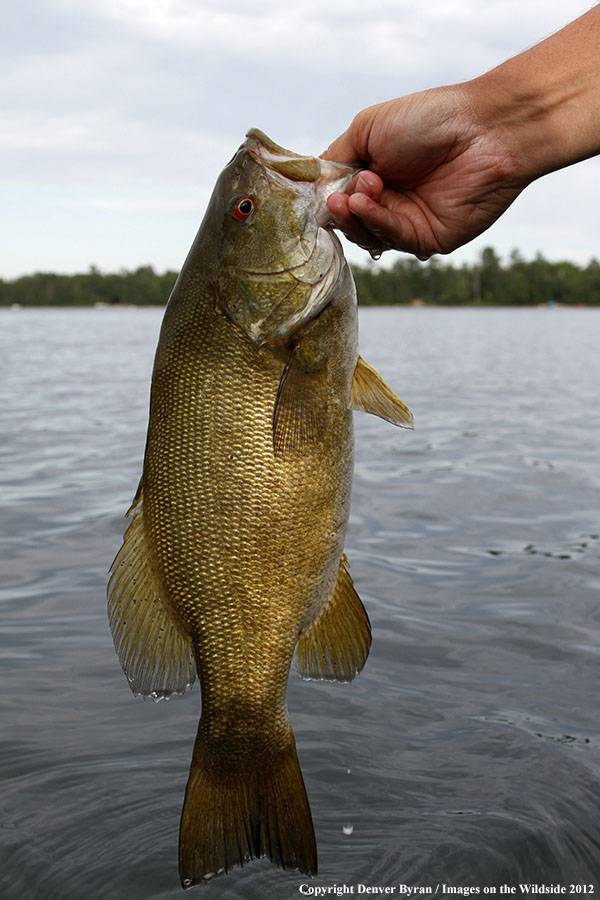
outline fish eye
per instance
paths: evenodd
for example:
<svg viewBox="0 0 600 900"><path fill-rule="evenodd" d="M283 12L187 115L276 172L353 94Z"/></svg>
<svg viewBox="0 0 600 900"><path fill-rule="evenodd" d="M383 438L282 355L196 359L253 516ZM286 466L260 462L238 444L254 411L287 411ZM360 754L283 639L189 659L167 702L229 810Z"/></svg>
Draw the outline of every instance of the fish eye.
<svg viewBox="0 0 600 900"><path fill-rule="evenodd" d="M254 202L252 198L248 196L244 196L234 202L231 212L234 218L240 221L246 220L250 215L254 207Z"/></svg>

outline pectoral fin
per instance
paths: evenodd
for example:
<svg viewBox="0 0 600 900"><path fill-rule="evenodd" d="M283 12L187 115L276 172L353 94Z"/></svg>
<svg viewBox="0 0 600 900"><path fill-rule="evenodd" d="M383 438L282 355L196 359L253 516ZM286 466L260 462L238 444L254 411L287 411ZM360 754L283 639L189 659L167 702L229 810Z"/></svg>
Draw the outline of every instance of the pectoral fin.
<svg viewBox="0 0 600 900"><path fill-rule="evenodd" d="M352 408L376 415L398 426L413 429L413 416L408 408L394 393L375 370L360 357L359 357L352 381Z"/></svg>
<svg viewBox="0 0 600 900"><path fill-rule="evenodd" d="M324 420L319 407L318 374L306 370L295 351L291 356L282 373L275 403L273 417L273 447L276 455L298 452L323 438Z"/></svg>
<svg viewBox="0 0 600 900"><path fill-rule="evenodd" d="M109 622L117 654L133 692L158 700L173 693L182 694L195 680L196 670L191 639L185 632L162 597L149 561L143 523L143 492L141 486L128 513L133 519L125 533L123 545L111 565L111 575L108 586L108 604Z"/></svg>
<svg viewBox="0 0 600 900"><path fill-rule="evenodd" d="M367 613L355 589L347 567L347 560L344 554L340 563L337 582L331 598L317 619L302 632L297 643L295 659L301 677L349 682L361 671L367 659L371 643L371 627Z"/></svg>

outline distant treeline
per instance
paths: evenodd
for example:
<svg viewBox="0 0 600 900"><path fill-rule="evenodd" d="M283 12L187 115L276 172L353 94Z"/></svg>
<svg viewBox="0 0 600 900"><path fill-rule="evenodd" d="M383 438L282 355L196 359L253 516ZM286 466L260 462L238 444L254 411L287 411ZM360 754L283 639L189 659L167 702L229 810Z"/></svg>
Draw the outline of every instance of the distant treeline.
<svg viewBox="0 0 600 900"><path fill-rule="evenodd" d="M0 306L17 304L24 306L91 306L99 304L165 305L177 277L177 272L170 271L158 275L151 266L143 266L132 272L122 270L118 273L103 274L93 265L87 273L68 275L40 272L8 281L0 280Z"/></svg>
<svg viewBox="0 0 600 900"><path fill-rule="evenodd" d="M600 262L594 258L583 268L571 262L550 262L539 253L533 261L526 261L516 249L511 253L507 264L503 264L493 248L484 248L477 263L455 265L435 256L424 265L413 257L401 257L388 269L374 267L353 269L361 305L380 305L422 303L436 305L534 305L554 303L572 305L600 305Z"/></svg>
<svg viewBox="0 0 600 900"><path fill-rule="evenodd" d="M600 305L600 262L594 258L584 268L571 262L550 262L540 254L532 261L525 260L515 249L505 265L493 248L484 248L477 263L457 265L435 257L423 264L412 257L400 256L390 269L379 266L353 267L360 304L365 305L427 304L432 305L533 305L555 303L569 305ZM158 275L150 265L133 270L106 275L93 266L84 274L66 275L38 273L8 281L0 280L0 306L90 306L99 304L164 305L178 276L173 270Z"/></svg>

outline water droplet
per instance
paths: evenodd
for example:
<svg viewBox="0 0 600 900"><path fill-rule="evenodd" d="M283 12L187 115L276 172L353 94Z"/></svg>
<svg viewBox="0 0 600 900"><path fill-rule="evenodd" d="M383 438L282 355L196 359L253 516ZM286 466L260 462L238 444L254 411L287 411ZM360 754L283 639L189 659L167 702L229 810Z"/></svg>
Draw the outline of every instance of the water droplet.
<svg viewBox="0 0 600 900"><path fill-rule="evenodd" d="M345 835L349 835L353 833L353 824L349 823L342 825L342 830Z"/></svg>
<svg viewBox="0 0 600 900"><path fill-rule="evenodd" d="M377 261L381 258L382 254L383 251L376 250L369 250L370 255L373 260Z"/></svg>
<svg viewBox="0 0 600 900"><path fill-rule="evenodd" d="M349 776L351 774L351 770L349 767L346 771L346 772Z"/></svg>

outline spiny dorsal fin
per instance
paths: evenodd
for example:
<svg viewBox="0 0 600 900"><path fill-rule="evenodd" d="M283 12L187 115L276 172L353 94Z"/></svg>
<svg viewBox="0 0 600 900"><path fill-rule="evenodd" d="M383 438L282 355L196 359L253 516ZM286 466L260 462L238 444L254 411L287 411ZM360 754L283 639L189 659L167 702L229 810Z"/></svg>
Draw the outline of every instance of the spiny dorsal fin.
<svg viewBox="0 0 600 900"><path fill-rule="evenodd" d="M111 565L111 575L108 586L108 606L109 622L117 654L133 692L158 700L169 697L173 693L182 694L195 680L196 670L191 639L184 631L162 598L148 559L142 515L143 493L141 484L129 513L133 518L125 533L123 545Z"/></svg>
<svg viewBox="0 0 600 900"><path fill-rule="evenodd" d="M295 658L296 664L301 677L349 682L361 671L367 659L371 643L371 627L367 613L355 589L347 567L348 563L344 554L340 562L337 582L332 596L321 612L318 618L301 633L297 644Z"/></svg>
<svg viewBox="0 0 600 900"><path fill-rule="evenodd" d="M359 357L352 381L352 408L376 415L398 426L413 429L413 416L408 408L394 393L375 370L360 357Z"/></svg>
<svg viewBox="0 0 600 900"><path fill-rule="evenodd" d="M309 372L301 365L294 351L284 368L279 385L273 413L273 447L276 455L300 452L323 437L323 418L318 409L318 392L315 388L318 374Z"/></svg>

